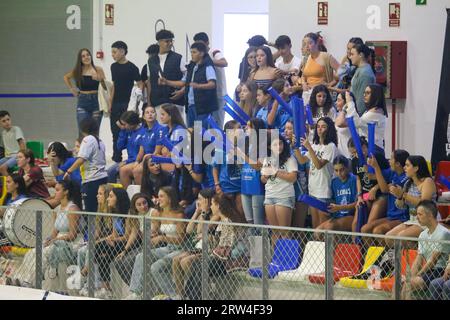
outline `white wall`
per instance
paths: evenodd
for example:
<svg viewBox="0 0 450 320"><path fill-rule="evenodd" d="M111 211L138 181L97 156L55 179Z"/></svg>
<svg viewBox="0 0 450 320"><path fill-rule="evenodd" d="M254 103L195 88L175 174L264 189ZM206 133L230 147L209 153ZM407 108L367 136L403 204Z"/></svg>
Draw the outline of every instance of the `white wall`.
<svg viewBox="0 0 450 320"><path fill-rule="evenodd" d="M404 40L408 42L407 95L406 103L401 103L397 125L398 130L397 145L407 150L411 153L424 155L427 159L431 158L432 145L442 59L447 14L445 8L450 6L450 0L429 1L427 6L416 6L414 0L395 0L401 3L401 28L390 28L388 24L388 0L328 0L329 8L329 26L318 26L317 21L317 1L269 0L269 33L272 41L280 34L287 34L292 38L294 52L299 55L302 36L309 32L322 31L328 49L339 61L345 54L346 43L350 37L358 36L366 40ZM381 9L381 30L369 30L366 25L367 15L366 10L369 5L378 5ZM391 125L386 130L387 145L386 150L391 150Z"/></svg>
<svg viewBox="0 0 450 320"><path fill-rule="evenodd" d="M94 61L105 69L108 79L111 79L110 72L110 66L113 62L111 55L111 44L117 40L121 40L127 43L129 52L127 56L140 70L147 60L146 50L149 45L156 42L154 24L159 19L163 19L167 30L171 30L175 35L174 45L177 52L185 56L186 43L185 38L187 33L191 42L194 34L201 31L211 34L212 28L212 5L211 0L192 0L188 1L172 0L161 1L157 0L96 0L94 4L94 19L93 54L101 48L105 54L104 59ZM106 142L107 154L112 154L112 137L110 129L109 119L104 119L101 128L101 139ZM104 26L104 3L114 4L114 26ZM103 31L103 45L101 45L100 35ZM162 28L160 23L158 29Z"/></svg>
<svg viewBox="0 0 450 320"><path fill-rule="evenodd" d="M265 14L269 12L269 0L211 0L212 4L212 33L211 42L213 47L218 48L224 48L224 14L229 13L254 13ZM224 52L225 56L226 58L226 52ZM242 28L246 28L243 25ZM240 63L240 61L234 63Z"/></svg>

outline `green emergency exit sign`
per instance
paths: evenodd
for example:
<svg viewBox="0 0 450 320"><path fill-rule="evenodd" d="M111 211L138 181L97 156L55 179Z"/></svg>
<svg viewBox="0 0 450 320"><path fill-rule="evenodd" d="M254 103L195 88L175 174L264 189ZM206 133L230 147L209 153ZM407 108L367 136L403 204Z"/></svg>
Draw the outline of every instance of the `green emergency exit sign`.
<svg viewBox="0 0 450 320"><path fill-rule="evenodd" d="M427 0L416 0L416 5L426 5L427 4Z"/></svg>

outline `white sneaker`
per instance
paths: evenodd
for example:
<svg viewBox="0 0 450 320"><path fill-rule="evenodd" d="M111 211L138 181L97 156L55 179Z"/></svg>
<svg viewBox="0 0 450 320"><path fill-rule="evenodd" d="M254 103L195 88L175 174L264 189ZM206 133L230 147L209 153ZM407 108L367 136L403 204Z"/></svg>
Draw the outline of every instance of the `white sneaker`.
<svg viewBox="0 0 450 320"><path fill-rule="evenodd" d="M108 290L105 288L101 288L95 292L95 298L102 299L113 299L113 297L112 292Z"/></svg>
<svg viewBox="0 0 450 320"><path fill-rule="evenodd" d="M48 275L49 279L55 279L57 275L57 271L56 268L50 267L49 267L47 275Z"/></svg>
<svg viewBox="0 0 450 320"><path fill-rule="evenodd" d="M141 296L133 292L124 299L126 300L140 300L142 299Z"/></svg>
<svg viewBox="0 0 450 320"><path fill-rule="evenodd" d="M88 289L86 286L84 287L79 291L79 295L81 296L88 297L89 293L88 294Z"/></svg>

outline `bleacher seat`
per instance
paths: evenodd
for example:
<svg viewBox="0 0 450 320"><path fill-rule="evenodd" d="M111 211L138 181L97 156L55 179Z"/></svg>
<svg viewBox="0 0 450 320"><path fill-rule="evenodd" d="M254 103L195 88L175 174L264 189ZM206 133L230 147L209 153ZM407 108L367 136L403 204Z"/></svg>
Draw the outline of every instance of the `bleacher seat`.
<svg viewBox="0 0 450 320"><path fill-rule="evenodd" d="M268 275L270 279L274 278L279 272L286 270L290 270L294 269L298 267L301 255L301 248L297 240L287 239L279 239L276 243L272 260L268 267ZM262 268L252 268L248 270L249 274L253 277L262 278L263 273Z"/></svg>
<svg viewBox="0 0 450 320"><path fill-rule="evenodd" d="M140 192L141 186L139 185L129 185L126 190L128 194L129 199L133 199L131 198L136 194Z"/></svg>
<svg viewBox="0 0 450 320"><path fill-rule="evenodd" d="M308 275L316 273L320 273L325 271L325 243L317 241L309 241L305 247L304 253L301 264L297 269L289 271L284 271L279 273L277 279L287 280L294 281L300 281L305 280Z"/></svg>
<svg viewBox="0 0 450 320"><path fill-rule="evenodd" d="M364 263L363 268L360 274L353 276L341 278L339 281L340 285L344 287L361 289L369 287L367 285L368 276L367 272L372 265L374 265L384 252L385 248L383 247L369 247L365 259Z"/></svg>
<svg viewBox="0 0 450 320"><path fill-rule="evenodd" d="M361 250L360 246L355 244L338 244L334 252L333 267L333 279L334 283L338 282L341 278L356 275L360 270L360 266L362 257ZM316 273L308 276L309 282L317 284L325 284L325 273Z"/></svg>
<svg viewBox="0 0 450 320"><path fill-rule="evenodd" d="M417 250L409 249L411 250L403 250L402 254L401 263L401 275L404 276L406 275L407 265L411 268L418 253ZM374 289L386 291L391 292L393 288L395 282L395 278L394 276L376 281L372 284Z"/></svg>
<svg viewBox="0 0 450 320"><path fill-rule="evenodd" d="M27 141L26 144L27 149L33 150L32 151L33 153L35 158L38 159L44 159L44 143L41 141Z"/></svg>

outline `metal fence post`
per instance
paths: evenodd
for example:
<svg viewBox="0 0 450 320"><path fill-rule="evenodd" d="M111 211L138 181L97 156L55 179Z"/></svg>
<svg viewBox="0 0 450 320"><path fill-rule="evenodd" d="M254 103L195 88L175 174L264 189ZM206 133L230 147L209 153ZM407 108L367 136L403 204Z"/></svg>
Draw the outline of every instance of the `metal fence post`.
<svg viewBox="0 0 450 320"><path fill-rule="evenodd" d="M203 223L202 228L202 263L201 268L202 266L201 284L202 296L202 300L209 300L209 263L208 259L209 259L208 249L209 243L208 244L209 236L208 232L209 228L209 224Z"/></svg>
<svg viewBox="0 0 450 320"><path fill-rule="evenodd" d="M395 300L400 300L401 298L401 258L402 254L401 249L401 241L395 238L394 243L394 277L395 281L394 286L394 296Z"/></svg>
<svg viewBox="0 0 450 320"><path fill-rule="evenodd" d="M333 263L334 241L334 236L326 231L325 234L325 300L334 300L333 284L334 286Z"/></svg>
<svg viewBox="0 0 450 320"><path fill-rule="evenodd" d="M143 293L142 300L150 300L151 298L152 277L150 272L151 262L151 217L144 217L143 224L144 222L143 235L143 240L144 244L143 249Z"/></svg>
<svg viewBox="0 0 450 320"><path fill-rule="evenodd" d="M35 238L36 241L35 246L35 252L36 256L35 261L35 288L38 289L42 289L42 281L43 277L42 270L42 256L43 252L42 225L42 216L43 212L39 210L37 211L36 212L36 224L35 233L36 231Z"/></svg>
<svg viewBox="0 0 450 320"><path fill-rule="evenodd" d="M269 235L268 230L267 228L263 228L262 233L262 300L269 300L269 289L268 274L269 256L270 254L268 249L269 247Z"/></svg>
<svg viewBox="0 0 450 320"><path fill-rule="evenodd" d="M88 249L88 258L87 256L88 262L88 297L94 297L95 291L95 264L94 260L95 254L95 223L96 217L90 213L88 216L88 245L87 243Z"/></svg>

